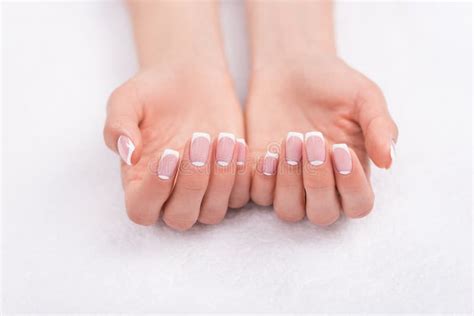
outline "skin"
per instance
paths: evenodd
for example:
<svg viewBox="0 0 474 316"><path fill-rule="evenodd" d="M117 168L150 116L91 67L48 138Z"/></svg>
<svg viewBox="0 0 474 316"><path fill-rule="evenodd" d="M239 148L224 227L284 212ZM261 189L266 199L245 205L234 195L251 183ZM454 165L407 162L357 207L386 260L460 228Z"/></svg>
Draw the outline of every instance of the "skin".
<svg viewBox="0 0 474 316"><path fill-rule="evenodd" d="M162 214L166 225L178 230L190 229L196 222L215 224L223 219L228 207L243 207L250 198L259 205L273 205L278 216L286 221L298 221L306 216L315 224L328 225L336 221L342 211L354 218L366 215L373 207L374 197L370 183L369 157L378 167L388 168L392 164L389 147L398 137L397 127L389 115L383 94L374 83L338 58L335 50L331 3L320 1L248 1L247 6L252 58L251 81L245 119L250 148L245 166L236 165L237 149L229 166L221 167L215 163L216 137L220 132L231 132L237 137L244 137L244 119L237 101L225 61L219 29L216 2L130 1L129 6L132 19L140 64L139 72L113 92L109 100L104 135L107 146L117 153L117 141L121 135L130 138L136 148L131 157L131 166L121 162L121 169L127 212L131 220L142 225L153 225ZM304 145L302 149L302 161L294 167L285 161L285 136L289 131L300 132L321 131L325 138L326 161L317 167L307 161ZM189 156L190 138L193 132L208 132L213 139L206 165L201 167L192 166ZM159 159L166 148L180 151L180 166L170 180L161 180L156 172ZM334 143L347 143L352 160L352 172L343 176L335 170L331 148ZM263 154L270 148L280 153L276 175L269 176L262 173Z"/></svg>
<svg viewBox="0 0 474 316"><path fill-rule="evenodd" d="M152 225L162 216L164 222L172 228L179 230L190 229L197 221L211 225L220 222L224 217L228 207L241 207L249 201L250 167L236 165L237 150L235 150L232 162L226 167L217 166L215 158L216 138L220 132L231 132L237 137L244 137L243 116L235 94L224 56L221 37L218 26L217 4L213 2L130 1L129 6L133 24L140 67L139 72L114 91L109 99L104 134L105 142L111 150L117 152L117 139L122 135L129 137L136 147L131 159L132 167L121 161L121 173L128 216L137 224ZM201 168L190 164L189 152L190 139L193 132L205 132L210 134L212 143L207 164ZM180 166L175 175L175 179L163 180L158 177L156 171L159 159L166 147L180 152Z"/></svg>
<svg viewBox="0 0 474 316"><path fill-rule="evenodd" d="M348 217L357 218L367 215L373 207L374 196L370 183L369 157L378 167L389 168L392 163L390 149L392 141L396 142L398 135L397 127L389 114L383 94L377 85L337 57L334 38L331 3L322 1L248 1L247 6L250 34L252 65L250 89L246 110L246 125L251 153L258 162L269 147L279 151L280 156L277 174L270 176L262 174L258 164L252 178L251 199L259 205L273 205L277 214L281 219L294 222L303 219L306 215L311 222L320 225L328 225L336 221L342 209ZM319 131L324 134L326 145L326 160L321 166L313 166L308 163L303 145L303 161L296 166L290 166L285 159L285 137L289 131L302 132ZM349 146L353 165L351 174L343 175L334 170L331 146L335 143L345 143Z"/></svg>

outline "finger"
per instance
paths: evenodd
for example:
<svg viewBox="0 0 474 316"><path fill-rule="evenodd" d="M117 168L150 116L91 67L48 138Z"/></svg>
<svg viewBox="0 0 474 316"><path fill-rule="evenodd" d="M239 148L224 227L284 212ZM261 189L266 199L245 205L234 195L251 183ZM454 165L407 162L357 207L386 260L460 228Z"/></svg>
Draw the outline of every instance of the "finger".
<svg viewBox="0 0 474 316"><path fill-rule="evenodd" d="M294 132L290 132L287 136L286 140L282 142L281 149L281 156L286 159L280 159L278 168L273 206L278 217L284 220L294 222L298 221L304 218L305 214L305 194L303 184L301 162L303 142L303 134Z"/></svg>
<svg viewBox="0 0 474 316"><path fill-rule="evenodd" d="M206 224L218 224L225 216L229 203L229 198L234 184L236 169L237 150L235 136L230 133L220 133L217 140L214 143L214 159L211 160L211 174L208 186L201 207L199 218L199 222Z"/></svg>
<svg viewBox="0 0 474 316"><path fill-rule="evenodd" d="M191 140L186 145L180 167L178 173L176 183L170 197L164 207L163 221L172 228L178 230L186 230L192 227L197 220L199 215L202 200L207 189L209 178L209 160L211 153L210 136L206 133L194 133Z"/></svg>
<svg viewBox="0 0 474 316"><path fill-rule="evenodd" d="M315 131L306 133L305 138L305 144L303 154L303 180L306 193L306 213L308 218L312 223L323 226L329 225L335 222L339 217L341 209L336 187L333 171L332 162L330 158L330 152L322 133Z"/></svg>
<svg viewBox="0 0 474 316"><path fill-rule="evenodd" d="M332 156L334 167L334 172L338 191L341 197L342 207L347 216L353 218L363 217L369 213L373 207L374 199L374 195L368 180L361 164L356 154L345 144L333 144Z"/></svg>
<svg viewBox="0 0 474 316"><path fill-rule="evenodd" d="M107 107L107 116L104 129L104 139L107 146L113 151L119 154L123 161L129 165L136 164L140 158L142 147L141 135L139 125L142 118L142 106L137 98L134 83L129 81L114 91L110 96Z"/></svg>
<svg viewBox="0 0 474 316"><path fill-rule="evenodd" d="M264 156L262 156L258 159L252 181L251 188L251 197L252 201L258 205L265 206L271 205L273 202L274 191L276 179L276 173L278 165L278 153L274 152L267 151Z"/></svg>
<svg viewBox="0 0 474 316"><path fill-rule="evenodd" d="M174 179L179 161L179 153L171 149L165 149L157 165L150 163L149 166L137 166L133 168L124 165L124 180L125 202L128 216L134 222L141 225L151 225L157 222L163 205L167 200L172 189ZM141 164L147 163L142 160Z"/></svg>
<svg viewBox="0 0 474 316"><path fill-rule="evenodd" d="M238 148L238 152L236 164L237 169L234 184L229 200L229 208L240 208L246 205L250 198L251 172L251 163L247 162L248 150L248 146L243 138L238 138L236 144Z"/></svg>
<svg viewBox="0 0 474 316"><path fill-rule="evenodd" d="M394 149L395 144L398 138L398 130L396 125L389 113L385 99L380 89L375 84L370 83L367 88L360 91L357 104L358 119L364 134L367 152L372 161L379 167L384 168L389 168L392 164Z"/></svg>

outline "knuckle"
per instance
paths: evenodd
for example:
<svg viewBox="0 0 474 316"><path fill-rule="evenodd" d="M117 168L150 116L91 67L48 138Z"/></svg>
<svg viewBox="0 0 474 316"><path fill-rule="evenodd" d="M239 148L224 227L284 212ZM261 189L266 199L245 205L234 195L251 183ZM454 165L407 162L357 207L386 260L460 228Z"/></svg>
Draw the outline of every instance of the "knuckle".
<svg viewBox="0 0 474 316"><path fill-rule="evenodd" d="M207 186L207 183L206 183L200 179L192 178L188 178L187 181L183 181L181 184L180 188L186 193L195 194L202 194L205 190Z"/></svg>

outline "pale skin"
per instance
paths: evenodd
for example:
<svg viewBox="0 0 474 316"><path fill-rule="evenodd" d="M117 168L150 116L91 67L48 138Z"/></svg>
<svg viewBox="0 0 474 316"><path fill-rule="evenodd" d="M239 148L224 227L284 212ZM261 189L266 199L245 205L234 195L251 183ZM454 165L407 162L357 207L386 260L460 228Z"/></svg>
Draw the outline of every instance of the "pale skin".
<svg viewBox="0 0 474 316"><path fill-rule="evenodd" d="M140 69L136 75L115 90L109 99L104 135L107 146L122 156L121 169L127 212L131 220L142 225L152 225L161 217L168 226L178 230L190 229L195 223L216 224L223 220L228 207L237 208L244 206L251 199L259 205L273 205L278 216L284 220L296 221L306 217L315 224L327 225L336 221L341 210L351 217L365 216L372 207L374 198L369 179L368 158L372 159L377 166L387 168L391 166L390 144L397 139L397 128L389 114L382 94L375 84L337 58L334 42L330 2L251 1L247 3L252 60L251 81L245 119L235 94L224 56L218 18L218 2L130 1L129 5L137 47ZM326 159L317 167L308 162L305 145L301 147L301 160L294 166L285 161L285 136L290 131L305 133L312 131L322 132L325 140ZM331 147L333 143L347 143L352 159L350 174L340 174L334 166ZM209 134L211 142L204 165L194 165L191 135L197 131ZM235 142L225 166L220 165L221 142L219 136L223 131L248 140L249 148ZM262 158L269 146L279 153L277 172L270 175L262 173ZM159 176L165 154L170 149L179 152L179 165L163 178ZM121 136L131 142L120 150L118 141ZM242 149L245 157L242 164ZM283 146L270 146L277 143Z"/></svg>

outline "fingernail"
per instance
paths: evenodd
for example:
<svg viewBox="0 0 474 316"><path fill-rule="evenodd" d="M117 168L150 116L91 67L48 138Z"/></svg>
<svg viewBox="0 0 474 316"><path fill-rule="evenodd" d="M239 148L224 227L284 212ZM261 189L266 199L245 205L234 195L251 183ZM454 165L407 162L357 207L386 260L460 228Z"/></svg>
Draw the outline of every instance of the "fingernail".
<svg viewBox="0 0 474 316"><path fill-rule="evenodd" d="M287 163L294 166L294 165L298 165L298 164L301 160L302 154L303 134L295 132L289 132L287 136L286 143L286 151L285 149Z"/></svg>
<svg viewBox="0 0 474 316"><path fill-rule="evenodd" d="M135 146L129 137L122 135L118 138L117 145L117 147L119 154L121 158L126 164L131 165L132 165L131 160L133 153L135 149Z"/></svg>
<svg viewBox="0 0 474 316"><path fill-rule="evenodd" d="M305 138L307 158L311 165L317 166L322 164L325 162L326 156L325 141L322 133L317 131L313 131L305 134Z"/></svg>
<svg viewBox="0 0 474 316"><path fill-rule="evenodd" d="M391 160L390 167L392 167L394 163L396 156L396 144L393 139L392 141L391 139L390 154Z"/></svg>
<svg viewBox="0 0 474 316"><path fill-rule="evenodd" d="M345 144L334 144L332 147L335 166L336 169L340 174L345 175L350 174L352 170L352 160L350 152L347 145Z"/></svg>
<svg viewBox="0 0 474 316"><path fill-rule="evenodd" d="M218 137L216 153L216 160L218 165L223 166L228 166L232 160L234 149L235 141L235 137L232 133L227 133L221 132Z"/></svg>
<svg viewBox="0 0 474 316"><path fill-rule="evenodd" d="M275 174L278 162L278 155L277 153L267 152L264 157L263 166L262 170L264 175L270 176Z"/></svg>
<svg viewBox="0 0 474 316"><path fill-rule="evenodd" d="M242 166L245 164L246 158L246 143L244 139L243 138L239 138L235 141L237 141L238 151L237 161L236 164L240 166Z"/></svg>
<svg viewBox="0 0 474 316"><path fill-rule="evenodd" d="M176 151L171 149L165 149L160 159L160 160L157 173L158 173L158 177L163 180L168 180L173 177L174 174L179 160L179 152Z"/></svg>
<svg viewBox="0 0 474 316"><path fill-rule="evenodd" d="M190 157L191 163L195 166L201 167L205 165L208 159L209 148L210 144L210 135L206 133L198 132L193 133L191 142L190 151Z"/></svg>

